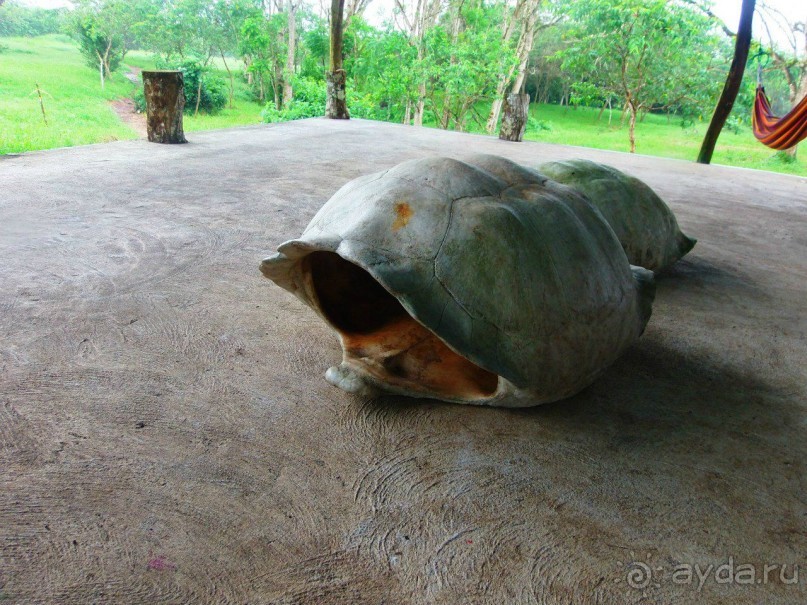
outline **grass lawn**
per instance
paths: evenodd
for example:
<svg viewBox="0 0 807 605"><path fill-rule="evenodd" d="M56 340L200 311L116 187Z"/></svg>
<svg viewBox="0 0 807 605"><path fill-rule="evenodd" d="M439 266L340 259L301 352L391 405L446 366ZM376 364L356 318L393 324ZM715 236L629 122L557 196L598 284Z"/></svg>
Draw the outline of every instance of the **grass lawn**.
<svg viewBox="0 0 807 605"><path fill-rule="evenodd" d="M529 129L524 138L531 140L628 152L629 146L627 126L620 128L620 111L615 111L609 126L607 110L598 121L599 110L590 108L571 109L553 105L532 105L531 116L544 127L540 129ZM749 123L736 134L724 128L718 141L712 163L807 176L807 145L803 145L794 163L783 162L782 155L764 146L756 140L750 126L750 108L748 117ZM709 123L700 123L683 129L679 118L649 114L636 127L636 153L695 161Z"/></svg>
<svg viewBox="0 0 807 605"><path fill-rule="evenodd" d="M0 154L134 138L138 136L119 119L110 106L111 101L132 96L135 86L122 75L127 67L154 68L154 57L149 53L134 51L128 53L123 67L108 80L105 89L101 90L97 72L85 64L73 41L64 36L52 35L35 38L0 38ZM607 111L598 119L599 110L588 108L571 109L552 105L532 105L532 125L524 136L527 140L574 145L628 152L627 127L620 127L620 112L614 111L610 125ZM694 161L707 126L704 122L683 129L678 118L648 114L637 126L637 153ZM722 133L713 159L714 163L807 176L807 143L795 162L789 163L756 141L747 124L738 134L726 130ZM255 101L241 73L242 65L237 61L228 64L234 75L234 104L215 115L184 115L184 129L189 132L260 123L261 105ZM42 89L48 124L44 123L35 89L37 82ZM229 84L229 79L221 58L215 58L212 64L217 73ZM480 115L487 116L487 107L480 104L477 110Z"/></svg>
<svg viewBox="0 0 807 605"><path fill-rule="evenodd" d="M98 72L86 66L76 47L67 37L54 35L35 38L0 38L0 116L0 154L136 138L136 134L121 122L110 106L110 102L118 98L131 96L132 85L121 73L114 74L108 79L105 89L101 90ZM44 123L38 96L35 91L37 83L41 88L48 125Z"/></svg>

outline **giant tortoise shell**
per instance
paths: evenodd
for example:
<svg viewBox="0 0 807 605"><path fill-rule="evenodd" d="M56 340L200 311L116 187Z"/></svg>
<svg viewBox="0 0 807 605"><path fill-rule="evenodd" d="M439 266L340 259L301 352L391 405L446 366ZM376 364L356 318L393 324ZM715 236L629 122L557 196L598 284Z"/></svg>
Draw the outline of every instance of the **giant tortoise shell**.
<svg viewBox="0 0 807 605"><path fill-rule="evenodd" d="M261 263L262 273L312 307L339 335L343 350L342 364L325 372L328 381L350 392L381 390L471 404L526 406L563 399L580 391L639 337L649 317L653 295L652 272L630 266L617 238L599 213L581 194L516 164L494 156L478 156L466 161L444 158L417 159L345 184L316 214L300 238L281 244L277 253Z"/></svg>
<svg viewBox="0 0 807 605"><path fill-rule="evenodd" d="M553 180L566 184L585 195L596 205L615 232L632 264L656 271L670 266L690 251L698 241L683 234L671 209L650 187L640 180L609 166L581 159L552 162L541 165L538 170Z"/></svg>

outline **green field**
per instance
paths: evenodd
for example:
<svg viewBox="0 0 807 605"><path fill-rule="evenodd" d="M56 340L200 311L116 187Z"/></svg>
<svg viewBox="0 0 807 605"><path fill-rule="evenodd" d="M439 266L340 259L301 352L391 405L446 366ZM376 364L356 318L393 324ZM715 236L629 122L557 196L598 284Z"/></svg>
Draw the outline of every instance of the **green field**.
<svg viewBox="0 0 807 605"><path fill-rule="evenodd" d="M109 79L104 90L100 88L97 72L86 65L70 39L63 36L45 36L37 38L0 38L0 154L136 138L135 132L121 122L109 104L116 99L130 97L135 86L122 75L130 67L150 68L154 66L153 58L149 53L129 52L122 68ZM607 111L598 119L599 110L587 108L570 108L551 105L533 105L531 109L532 121L525 138L532 140L628 152L627 129L620 126L620 112L614 111L610 125ZM649 114L637 127L637 153L690 160L695 159L706 126L703 122L683 129L678 118ZM747 124L736 134L727 130L721 136L714 158L714 163L807 176L807 150L801 152L796 162L788 163L782 157L758 143ZM233 109L226 108L216 115L185 116L184 125L188 132L259 123L261 106L254 100L240 72L241 65L235 61L229 66L235 72L235 99ZM44 122L35 88L38 83L42 91L48 125ZM228 79L220 58L212 63L221 77ZM478 112L484 116L487 108L479 107Z"/></svg>
<svg viewBox="0 0 807 605"><path fill-rule="evenodd" d="M627 128L620 128L620 112L615 110L609 127L607 111L598 120L599 110L590 108L571 108L552 105L541 105L531 107L531 116L547 129L530 129L525 136L526 139L552 143L556 143L628 152L629 148ZM740 128L738 134L726 129L722 132L713 157L712 163L787 173L807 176L807 144L799 153L794 163L788 163L789 158L765 147L756 140L749 124ZM688 160L696 159L708 123L701 123L682 128L680 118L649 114L636 127L636 153Z"/></svg>
<svg viewBox="0 0 807 605"><path fill-rule="evenodd" d="M136 134L121 122L110 106L110 102L118 98L131 96L132 85L121 73L114 74L107 82L104 90L100 89L99 74L85 65L75 46L66 36L45 36L37 38L0 38L0 154L136 138ZM37 83L41 90L48 124L44 122L36 89Z"/></svg>

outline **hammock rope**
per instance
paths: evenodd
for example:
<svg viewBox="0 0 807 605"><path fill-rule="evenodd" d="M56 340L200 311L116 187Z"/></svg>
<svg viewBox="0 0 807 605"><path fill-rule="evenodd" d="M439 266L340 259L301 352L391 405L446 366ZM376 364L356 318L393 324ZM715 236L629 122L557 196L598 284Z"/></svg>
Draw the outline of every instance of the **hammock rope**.
<svg viewBox="0 0 807 605"><path fill-rule="evenodd" d="M754 135L763 144L775 150L785 150L795 146L807 137L807 95L787 114L780 118L775 116L772 112L770 103L765 93L764 87L760 84L757 88L752 118Z"/></svg>

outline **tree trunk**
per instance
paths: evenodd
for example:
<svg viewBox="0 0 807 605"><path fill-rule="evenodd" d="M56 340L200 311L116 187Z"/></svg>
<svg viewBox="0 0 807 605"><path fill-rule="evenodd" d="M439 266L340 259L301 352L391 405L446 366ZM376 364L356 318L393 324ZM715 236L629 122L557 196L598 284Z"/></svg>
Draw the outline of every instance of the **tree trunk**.
<svg viewBox="0 0 807 605"><path fill-rule="evenodd" d="M411 114L411 99L406 101L404 118L403 120L403 124L409 125L410 124Z"/></svg>
<svg viewBox="0 0 807 605"><path fill-rule="evenodd" d="M415 107L414 119L413 121L414 125L419 127L423 125L423 118L425 106L425 102L426 88L425 83L420 83L418 86L418 100Z"/></svg>
<svg viewBox="0 0 807 605"><path fill-rule="evenodd" d="M283 105L286 106L293 100L293 85L292 80L295 70L296 42L296 18L297 6L291 2L288 3L287 22L288 39L286 65L283 81Z"/></svg>
<svg viewBox="0 0 807 605"><path fill-rule="evenodd" d="M503 102L502 96L504 92L503 87L497 85L497 94L492 103L491 110L486 125L486 130L488 134L492 134L498 122ZM502 88L501 92L498 88Z"/></svg>
<svg viewBox="0 0 807 605"><path fill-rule="evenodd" d="M807 70L801 75L801 82L798 93L795 97L791 97L791 106L794 107L800 102L802 98L807 97ZM787 154L795 159L797 156L797 151L799 146L798 144L784 151ZM805 31L805 49L807 52L807 31Z"/></svg>
<svg viewBox="0 0 807 605"><path fill-rule="evenodd" d="M202 76L200 72L198 81L196 101L195 106L194 117L198 116L199 107L200 105L202 86Z"/></svg>
<svg viewBox="0 0 807 605"><path fill-rule="evenodd" d="M703 142L697 158L697 163L709 164L713 154L715 146L726 120L730 114L741 84L748 57L752 33L752 24L755 6L755 0L743 0L742 4L740 22L737 33L734 56L727 79Z"/></svg>
<svg viewBox="0 0 807 605"><path fill-rule="evenodd" d="M349 119L349 115L346 100L346 73L343 67L344 0L332 0L331 7L330 22L330 71L326 72L326 117L333 119Z"/></svg>
<svg viewBox="0 0 807 605"><path fill-rule="evenodd" d="M326 72L326 117L333 119L349 119L349 114L346 102L346 73L344 69L340 69L332 72Z"/></svg>
<svg viewBox="0 0 807 605"><path fill-rule="evenodd" d="M234 82L233 75L227 63L222 49L220 52L223 63L228 74L230 83L229 104L229 108L231 109L233 108L234 92Z"/></svg>
<svg viewBox="0 0 807 605"><path fill-rule="evenodd" d="M514 93L507 96L504 101L502 120L499 136L500 139L510 141L518 142L522 141L528 117L529 104L530 98L528 94L520 94Z"/></svg>
<svg viewBox="0 0 807 605"><path fill-rule="evenodd" d="M635 131L637 112L638 111L636 107L632 101L628 101L629 115L629 131L630 153L635 153L636 148L635 139Z"/></svg>
<svg viewBox="0 0 807 605"><path fill-rule="evenodd" d="M502 107L503 95L506 85L515 73L517 77L510 88L510 93L519 93L526 78L526 71L536 32L537 10L539 2L523 0L517 3L513 19L522 21L516 49L516 55L519 61L518 66L511 66L507 74L501 78L497 86L497 90L486 125L486 129L489 134L493 132L498 121ZM508 41L512 27L508 27L505 31L504 42Z"/></svg>
<svg viewBox="0 0 807 605"><path fill-rule="evenodd" d="M182 118L185 101L182 71L142 71L147 112L147 133L149 141L160 143L187 143L184 135Z"/></svg>

